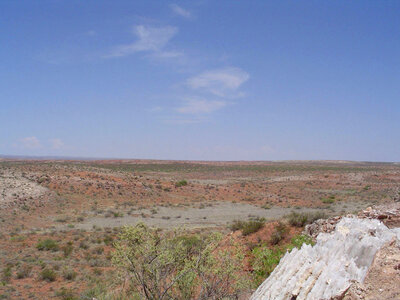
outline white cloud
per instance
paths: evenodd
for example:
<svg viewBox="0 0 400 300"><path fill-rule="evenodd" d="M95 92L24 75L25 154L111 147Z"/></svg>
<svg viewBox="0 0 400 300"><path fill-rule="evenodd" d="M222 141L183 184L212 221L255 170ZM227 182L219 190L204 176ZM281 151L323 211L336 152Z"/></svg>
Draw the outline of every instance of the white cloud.
<svg viewBox="0 0 400 300"><path fill-rule="evenodd" d="M61 149L62 147L63 149L64 144L62 140L57 138L53 139L51 139L50 142L52 149L57 150Z"/></svg>
<svg viewBox="0 0 400 300"><path fill-rule="evenodd" d="M160 52L155 52L153 55L153 57L161 59L170 58L175 58L180 57L184 55L183 52L177 51L162 51Z"/></svg>
<svg viewBox="0 0 400 300"><path fill-rule="evenodd" d="M206 91L218 96L223 97L227 97L238 96L241 94L236 92L240 86L249 79L249 74L239 68L227 68L207 71L201 74L191 78L187 79L187 85L193 89L202 90Z"/></svg>
<svg viewBox="0 0 400 300"><path fill-rule="evenodd" d="M228 104L226 101L220 101L210 100L200 99L190 98L185 100L182 106L176 108L176 111L183 114L202 114L211 113L224 107Z"/></svg>
<svg viewBox="0 0 400 300"><path fill-rule="evenodd" d="M163 122L169 124L176 124L180 125L193 124L202 123L206 121L207 121L207 119L203 117L197 116L184 117L174 116L175 117L170 117L162 119Z"/></svg>
<svg viewBox="0 0 400 300"><path fill-rule="evenodd" d="M97 35L96 31L92 30L90 30L86 32L85 35L90 36L96 36Z"/></svg>
<svg viewBox="0 0 400 300"><path fill-rule="evenodd" d="M164 52L163 50L167 43L178 33L178 28L170 26L160 27L151 27L143 25L139 25L134 27L134 33L137 37L136 41L130 44L116 46L106 57L120 57L125 56L139 52L152 52L159 55L172 55L172 53L175 58L178 52Z"/></svg>
<svg viewBox="0 0 400 300"><path fill-rule="evenodd" d="M20 140L21 143L23 148L30 149L36 149L41 148L41 144L37 137L33 136L29 137L26 137Z"/></svg>
<svg viewBox="0 0 400 300"><path fill-rule="evenodd" d="M147 111L152 112L159 112L163 111L163 107L159 106L154 106L152 107Z"/></svg>
<svg viewBox="0 0 400 300"><path fill-rule="evenodd" d="M176 14L185 18L191 18L191 12L181 7L176 4L171 4L170 6L173 12Z"/></svg>

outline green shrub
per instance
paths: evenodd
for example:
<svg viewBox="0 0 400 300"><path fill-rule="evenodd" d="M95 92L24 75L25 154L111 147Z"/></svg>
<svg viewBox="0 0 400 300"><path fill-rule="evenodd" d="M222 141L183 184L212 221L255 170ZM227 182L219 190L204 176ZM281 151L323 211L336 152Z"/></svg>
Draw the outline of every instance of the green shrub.
<svg viewBox="0 0 400 300"><path fill-rule="evenodd" d="M77 274L74 270L70 269L65 269L62 274L64 279L68 280L72 280L71 281L75 279L77 275Z"/></svg>
<svg viewBox="0 0 400 300"><path fill-rule="evenodd" d="M115 245L115 250L113 254L113 263L122 274L121 279L129 275L133 292L138 294L138 299L237 299L243 290L247 289L246 283L248 282L242 271L244 266L243 261L244 257L239 246L230 241L223 242L225 247L221 248L220 243L223 235L217 233L202 235L195 235L191 237L178 231L162 234L158 230L152 229L141 223L133 227L127 226L123 228Z"/></svg>
<svg viewBox="0 0 400 300"><path fill-rule="evenodd" d="M103 240L104 244L107 245L111 245L113 242L113 237L109 235L106 235Z"/></svg>
<svg viewBox="0 0 400 300"><path fill-rule="evenodd" d="M95 254L96 254L100 255L104 253L104 248L100 246L96 247L95 250L94 248L92 252Z"/></svg>
<svg viewBox="0 0 400 300"><path fill-rule="evenodd" d="M291 249L296 248L300 249L303 244L312 245L314 245L314 242L313 242L311 237L307 235L296 235L291 239L291 243L287 246L288 250L293 250Z"/></svg>
<svg viewBox="0 0 400 300"><path fill-rule="evenodd" d="M326 219L327 217L327 215L325 213L321 212L316 212L308 214L308 224L312 223L317 220L322 219Z"/></svg>
<svg viewBox="0 0 400 300"><path fill-rule="evenodd" d="M64 287L63 287L58 291L56 292L56 296L59 297L63 300L78 300L79 298L75 296L72 290Z"/></svg>
<svg viewBox="0 0 400 300"><path fill-rule="evenodd" d="M314 245L310 237L303 235L297 235L292 238L290 243L286 244L282 246L276 246L271 249L268 245L264 245L256 247L252 250L252 257L250 261L253 269L254 281L255 286L259 286L272 272L279 263L284 254L288 251L290 252L293 248L300 248L304 244Z"/></svg>
<svg viewBox="0 0 400 300"><path fill-rule="evenodd" d="M289 214L288 217L288 221L290 225L297 227L303 227L308 221L308 214L302 213L291 212L290 216Z"/></svg>
<svg viewBox="0 0 400 300"><path fill-rule="evenodd" d="M86 242L82 241L81 241L79 245L80 248L85 250L89 248L89 246Z"/></svg>
<svg viewBox="0 0 400 300"><path fill-rule="evenodd" d="M64 257L69 257L71 254L73 250L73 248L72 244L69 243L62 248L64 255Z"/></svg>
<svg viewBox="0 0 400 300"><path fill-rule="evenodd" d="M271 209L271 205L267 203L265 204L262 206L261 205L262 208L267 210Z"/></svg>
<svg viewBox="0 0 400 300"><path fill-rule="evenodd" d="M58 251L59 247L57 242L51 239L47 239L42 241L41 242L40 240L36 246L37 249L41 251L45 250L46 251Z"/></svg>
<svg viewBox="0 0 400 300"><path fill-rule="evenodd" d="M270 242L272 245L276 245L277 244L284 239L287 232L287 227L284 223L280 222L278 222L278 223L275 227L270 239Z"/></svg>
<svg viewBox="0 0 400 300"><path fill-rule="evenodd" d="M180 187L185 186L189 183L185 180L181 180L175 183L175 187Z"/></svg>
<svg viewBox="0 0 400 300"><path fill-rule="evenodd" d="M26 265L22 265L17 271L16 275L17 279L21 279L29 277L31 273L32 267L28 265L24 264Z"/></svg>
<svg viewBox="0 0 400 300"><path fill-rule="evenodd" d="M55 281L57 276L55 271L51 269L46 268L44 269L43 269L40 275L40 278L45 281L51 282Z"/></svg>
<svg viewBox="0 0 400 300"><path fill-rule="evenodd" d="M7 283L11 280L12 274L12 265L9 265L5 267L2 271L2 276L1 280L6 283Z"/></svg>
<svg viewBox="0 0 400 300"><path fill-rule="evenodd" d="M363 190L366 191L368 191L371 187L371 185L367 185L365 186L364 186Z"/></svg>
<svg viewBox="0 0 400 300"><path fill-rule="evenodd" d="M333 195L330 196L326 198L322 198L321 201L325 204L331 204L335 202L335 196Z"/></svg>
<svg viewBox="0 0 400 300"><path fill-rule="evenodd" d="M313 223L315 220L327 218L325 214L321 212L307 213L302 213L290 212L292 213L287 216L289 224L296 227L302 227L306 225L307 224Z"/></svg>
<svg viewBox="0 0 400 300"><path fill-rule="evenodd" d="M281 258L285 252L281 249L277 248L273 249L269 249L269 248L265 246L260 246L262 247L257 247L252 250L253 259L252 261L252 265L254 272L255 280L255 284L258 285L262 283L272 272L277 265L278 265Z"/></svg>
<svg viewBox="0 0 400 300"><path fill-rule="evenodd" d="M258 218L254 220L250 220L247 222L245 222L244 226L242 229L242 234L245 236L254 233L258 231L263 227L265 223L265 219L263 218Z"/></svg>
<svg viewBox="0 0 400 300"><path fill-rule="evenodd" d="M116 218L123 217L123 213L119 212L112 212L113 217Z"/></svg>
<svg viewBox="0 0 400 300"><path fill-rule="evenodd" d="M234 231L241 230L243 235L246 236L250 234L254 233L258 231L264 226L265 222L265 218L257 218L252 220L246 221L235 220L229 227L232 231Z"/></svg>
<svg viewBox="0 0 400 300"><path fill-rule="evenodd" d="M244 221L236 220L235 220L229 225L229 229L232 231L242 230L240 229L242 229L244 225Z"/></svg>

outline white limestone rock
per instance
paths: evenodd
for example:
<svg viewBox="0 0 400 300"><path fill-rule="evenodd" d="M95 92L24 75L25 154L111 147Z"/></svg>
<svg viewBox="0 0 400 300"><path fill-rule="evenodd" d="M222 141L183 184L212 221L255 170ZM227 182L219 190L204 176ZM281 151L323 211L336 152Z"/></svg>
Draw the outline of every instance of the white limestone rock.
<svg viewBox="0 0 400 300"><path fill-rule="evenodd" d="M315 246L305 245L299 250L295 249L285 255L272 273L259 287L250 299L255 300L310 300L333 299L342 295L354 281L362 283L377 251L385 244L394 239L398 238L396 231L388 229L384 224L377 220L350 218L345 217L339 222L332 233L322 233L318 235Z"/></svg>

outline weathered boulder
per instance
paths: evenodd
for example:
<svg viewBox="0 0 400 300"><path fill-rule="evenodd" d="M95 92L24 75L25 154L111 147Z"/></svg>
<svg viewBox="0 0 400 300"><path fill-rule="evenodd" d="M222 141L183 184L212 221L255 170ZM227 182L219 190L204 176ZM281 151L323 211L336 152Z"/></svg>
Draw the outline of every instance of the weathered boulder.
<svg viewBox="0 0 400 300"><path fill-rule="evenodd" d="M335 230L329 233L319 233L314 246L304 245L300 250L294 249L283 257L279 264L267 279L260 286L252 296L250 300L298 300L307 299L311 300L330 299L341 299L349 288L355 282L363 282L377 252L386 244L394 240L398 240L398 230L389 229L383 223L378 220L363 219L344 217L336 225Z"/></svg>

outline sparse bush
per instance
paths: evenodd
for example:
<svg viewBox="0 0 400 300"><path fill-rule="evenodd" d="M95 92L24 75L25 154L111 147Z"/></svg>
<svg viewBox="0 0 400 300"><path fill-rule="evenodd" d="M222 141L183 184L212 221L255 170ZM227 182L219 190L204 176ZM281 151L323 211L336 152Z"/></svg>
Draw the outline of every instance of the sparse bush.
<svg viewBox="0 0 400 300"><path fill-rule="evenodd" d="M302 213L291 212L291 213L288 217L289 224L296 227L303 227L308 221L308 214Z"/></svg>
<svg viewBox="0 0 400 300"><path fill-rule="evenodd" d="M64 255L64 257L69 257L71 254L73 250L73 248L72 243L69 243L62 248Z"/></svg>
<svg viewBox="0 0 400 300"><path fill-rule="evenodd" d="M333 195L330 196L326 198L322 198L321 201L325 204L331 204L335 202L335 196Z"/></svg>
<svg viewBox="0 0 400 300"><path fill-rule="evenodd" d="M247 221L249 222L245 222L244 226L242 229L242 234L245 236L254 233L258 231L263 227L265 223L265 219L263 218L256 218L258 219Z"/></svg>
<svg viewBox="0 0 400 300"><path fill-rule="evenodd" d="M123 217L123 213L119 212L114 212L112 213L114 218L116 218Z"/></svg>
<svg viewBox="0 0 400 300"><path fill-rule="evenodd" d="M40 275L40 278L45 281L51 282L55 281L57 276L55 271L51 269L47 268L46 268L44 269L43 269Z"/></svg>
<svg viewBox="0 0 400 300"><path fill-rule="evenodd" d="M45 250L46 251L58 251L59 249L58 243L55 241L51 239L44 239L46 240L39 241L37 245L36 246L37 249L41 251Z"/></svg>
<svg viewBox="0 0 400 300"><path fill-rule="evenodd" d="M7 283L11 280L12 274L12 265L7 265L2 271L2 273L1 280L6 283Z"/></svg>
<svg viewBox="0 0 400 300"><path fill-rule="evenodd" d="M80 248L85 250L89 248L88 244L83 241L81 242L80 242L79 246Z"/></svg>
<svg viewBox="0 0 400 300"><path fill-rule="evenodd" d="M185 180L181 180L175 183L175 187L180 187L189 185L187 184L189 183Z"/></svg>
<svg viewBox="0 0 400 300"><path fill-rule="evenodd" d="M107 245L111 245L113 242L113 237L110 235L106 235L103 240L104 244Z"/></svg>
<svg viewBox="0 0 400 300"><path fill-rule="evenodd" d="M322 219L326 219L327 217L327 215L325 213L321 212L313 212L315 213L310 213L308 216L308 223L312 223L317 220Z"/></svg>
<svg viewBox="0 0 400 300"><path fill-rule="evenodd" d="M98 248L97 246L94 250L93 248L93 253L96 254L100 255L104 253L104 248L100 246Z"/></svg>
<svg viewBox="0 0 400 300"><path fill-rule="evenodd" d="M280 222L279 221L275 227L274 231L271 236L270 241L271 244L274 245L278 244L278 243L284 239L287 231L287 227L284 223Z"/></svg>
<svg viewBox="0 0 400 300"><path fill-rule="evenodd" d="M68 289L64 287L63 287L58 291L56 292L56 296L59 297L63 300L77 300L78 298L76 297L71 289Z"/></svg>
<svg viewBox="0 0 400 300"><path fill-rule="evenodd" d="M76 278L77 274L74 270L70 269L65 269L63 272L63 278L67 280L74 280Z"/></svg>
<svg viewBox="0 0 400 300"><path fill-rule="evenodd" d="M264 226L265 222L265 218L257 218L252 220L246 221L235 220L230 226L230 229L233 231L242 230L242 234L245 236L254 233L258 231Z"/></svg>
<svg viewBox="0 0 400 300"><path fill-rule="evenodd" d="M368 191L371 187L371 185L367 185L365 186L364 186L363 190L366 191Z"/></svg>
<svg viewBox="0 0 400 300"><path fill-rule="evenodd" d="M100 276L102 274L102 270L98 268L94 268L93 271L93 272L96 276Z"/></svg>
<svg viewBox="0 0 400 300"><path fill-rule="evenodd" d="M325 214L321 212L309 213L302 213L290 212L292 213L287 216L289 224L296 227L302 227L308 224L312 223L317 220L320 219L326 218Z"/></svg>
<svg viewBox="0 0 400 300"><path fill-rule="evenodd" d="M229 229L233 231L241 230L243 227L245 222L243 221L238 220L234 220L232 223L232 224L229 225Z"/></svg>
<svg viewBox="0 0 400 300"><path fill-rule="evenodd" d="M16 275L17 279L21 279L29 277L31 273L32 267L26 264L24 264L18 269Z"/></svg>

